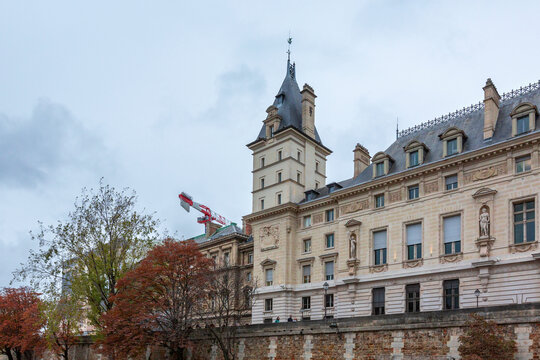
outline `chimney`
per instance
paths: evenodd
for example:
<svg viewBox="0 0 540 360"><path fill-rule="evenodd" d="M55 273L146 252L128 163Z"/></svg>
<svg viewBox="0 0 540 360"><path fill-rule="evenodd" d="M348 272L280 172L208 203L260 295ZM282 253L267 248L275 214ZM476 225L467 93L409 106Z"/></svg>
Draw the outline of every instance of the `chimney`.
<svg viewBox="0 0 540 360"><path fill-rule="evenodd" d="M495 86L490 78L487 78L486 84L483 88L484 92L484 129L483 127L484 140L489 139L493 136L499 112L499 106L500 96Z"/></svg>
<svg viewBox="0 0 540 360"><path fill-rule="evenodd" d="M312 138L315 138L315 128L314 124L315 110L315 100L316 96L312 87L305 83L301 92L302 96L302 129L305 134Z"/></svg>
<svg viewBox="0 0 540 360"><path fill-rule="evenodd" d="M243 220L243 230L244 234L248 235L248 236L252 234L252 228L251 224L248 223Z"/></svg>
<svg viewBox="0 0 540 360"><path fill-rule="evenodd" d="M213 235L217 230L221 228L221 225L213 223L214 222L208 221L210 222L205 223L205 235L207 238Z"/></svg>
<svg viewBox="0 0 540 360"><path fill-rule="evenodd" d="M369 151L363 146L358 143L353 151L354 155L354 178L358 175L369 166L371 156L369 155Z"/></svg>

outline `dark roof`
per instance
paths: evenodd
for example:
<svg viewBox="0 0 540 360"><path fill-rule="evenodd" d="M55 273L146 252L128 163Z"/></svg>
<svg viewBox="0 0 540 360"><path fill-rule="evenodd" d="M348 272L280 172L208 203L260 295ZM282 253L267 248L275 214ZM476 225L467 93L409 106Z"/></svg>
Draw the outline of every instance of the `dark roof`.
<svg viewBox="0 0 540 360"><path fill-rule="evenodd" d="M522 103L528 102L540 107L540 82L529 85L524 91L512 92L503 94L495 130L491 139L484 140L483 136L484 116L484 107L480 104L469 107L474 111L458 111L461 115L450 115L446 121L435 121L404 131L405 135L400 137L383 152L395 160L390 162L389 176L406 170L406 161L404 147L414 140L424 143L428 149L423 163L420 167L443 159L443 142L438 136L451 127L455 127L463 131L467 137L463 144L463 153L469 152L507 141L512 139L512 125L510 114L515 107ZM365 170L355 177L337 183L343 187L347 188L372 181L372 165L370 164ZM328 186L318 189L319 195L316 199L329 195ZM540 131L540 121L536 121L536 128L532 131ZM301 203L306 202L305 198Z"/></svg>
<svg viewBox="0 0 540 360"><path fill-rule="evenodd" d="M291 64L288 60L287 65L287 69L285 78L275 98L273 105L278 108L278 114L281 118L280 125L276 132L289 127L293 127L303 133L302 126L302 111L301 106L302 96L298 85L296 81L295 72L295 64ZM256 140L263 139L266 137L266 131L264 123ZM315 137L315 141L322 145L322 143L316 127L314 128Z"/></svg>
<svg viewBox="0 0 540 360"><path fill-rule="evenodd" d="M204 234L197 236L193 238L197 244L199 244L219 239L229 235L238 234L236 235L247 236L240 227L238 227L235 223L231 223L231 224L218 229L214 234L208 237Z"/></svg>

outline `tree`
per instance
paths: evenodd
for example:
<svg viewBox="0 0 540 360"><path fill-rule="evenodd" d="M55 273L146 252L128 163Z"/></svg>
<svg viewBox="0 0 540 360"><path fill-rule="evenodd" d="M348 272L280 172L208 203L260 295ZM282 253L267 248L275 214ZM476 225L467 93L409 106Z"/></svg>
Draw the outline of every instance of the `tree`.
<svg viewBox="0 0 540 360"><path fill-rule="evenodd" d="M0 351L7 356L9 360L13 360L13 352L18 360L32 358L32 352L40 352L43 347L43 342L39 332L43 326L39 311L40 300L37 293L23 287L24 288L4 288L0 293Z"/></svg>
<svg viewBox="0 0 540 360"><path fill-rule="evenodd" d="M237 333L238 326L242 325L246 322L246 318L251 314L252 296L254 291L253 284L248 284L244 279L243 272L236 266L231 267L228 266L214 269L209 278L207 292L207 296L203 297L203 302L202 306L198 307L200 322L205 324L205 329L215 341L223 356L224 360L235 360L237 353L237 344L238 340Z"/></svg>
<svg viewBox="0 0 540 360"><path fill-rule="evenodd" d="M89 308L88 315L91 322L98 327L100 315L113 307L112 296L116 294L116 285L119 279L139 261L155 243L157 236L156 228L159 222L152 217L135 211L136 194L127 190L117 191L108 185L104 185L102 180L97 191L83 189L81 197L76 199L75 208L64 221L59 221L56 226L44 226L40 223L40 230L37 234L31 233L33 239L39 241L39 250L31 251L27 264L15 273L15 279L20 280L30 279L31 285L49 295L55 296L63 291L68 291L82 299Z"/></svg>
<svg viewBox="0 0 540 360"><path fill-rule="evenodd" d="M458 350L463 360L501 360L512 359L516 350L516 345L514 340L506 337L502 328L492 321L487 321L481 316L473 313L465 326L465 330L459 339L461 343Z"/></svg>
<svg viewBox="0 0 540 360"><path fill-rule="evenodd" d="M78 336L82 334L80 324L85 320L84 307L75 297L63 295L58 298L53 298L43 303L42 310L42 316L44 323L44 336L50 349L57 355L61 357L65 360L69 360L69 352L72 347L78 343Z"/></svg>
<svg viewBox="0 0 540 360"><path fill-rule="evenodd" d="M168 238L162 245L157 246L149 252L147 257L135 268L127 273L118 283L118 291L110 300L116 304L113 309L101 317L104 327L104 338L100 343L110 355L121 355L122 357L135 356L145 351L148 346L162 346L169 350L170 359L184 359L185 351L189 346L189 337L198 323L194 315L194 309L204 294L212 261L204 256L193 241L178 242Z"/></svg>

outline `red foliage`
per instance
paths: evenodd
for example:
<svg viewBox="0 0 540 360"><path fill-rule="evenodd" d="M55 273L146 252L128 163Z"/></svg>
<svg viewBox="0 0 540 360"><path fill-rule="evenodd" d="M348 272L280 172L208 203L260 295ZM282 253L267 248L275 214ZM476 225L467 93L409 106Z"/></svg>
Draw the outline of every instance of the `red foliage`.
<svg viewBox="0 0 540 360"><path fill-rule="evenodd" d="M472 314L465 327L464 332L459 339L461 343L458 350L463 360L503 360L512 359L516 350L516 342L505 333L503 328L492 321L487 321L481 316L476 314Z"/></svg>
<svg viewBox="0 0 540 360"><path fill-rule="evenodd" d="M40 334L43 324L39 311L40 300L38 294L27 288L5 288L0 293L0 351L8 355L10 359L12 350L16 355L18 360L24 355L28 356L28 352L41 352L45 346Z"/></svg>
<svg viewBox="0 0 540 360"><path fill-rule="evenodd" d="M123 358L143 353L148 345L164 346L168 349L173 359L182 359L185 348L189 346L188 336L195 325L194 308L203 296L213 262L204 256L193 241L178 242L168 238L162 245L157 246L149 252L147 257L134 269L128 272L118 283L118 293L112 299L115 305L112 310L102 316L104 327L103 333L104 337L100 342L106 352L116 358Z"/></svg>

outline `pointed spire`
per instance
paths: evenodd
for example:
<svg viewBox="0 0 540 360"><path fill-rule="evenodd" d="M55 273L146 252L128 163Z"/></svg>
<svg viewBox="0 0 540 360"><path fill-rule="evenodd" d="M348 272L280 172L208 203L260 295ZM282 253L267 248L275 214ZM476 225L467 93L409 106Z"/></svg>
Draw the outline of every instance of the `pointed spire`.
<svg viewBox="0 0 540 360"><path fill-rule="evenodd" d="M399 137L399 119L397 116L396 121L396 141Z"/></svg>
<svg viewBox="0 0 540 360"><path fill-rule="evenodd" d="M291 53L290 49L292 41L292 36L291 38L290 33L289 31L289 36L287 42L288 42L288 46L287 55L288 55L287 62L287 75L289 75L292 77L291 78L295 79L295 64L294 62L291 66L290 59L290 53Z"/></svg>

